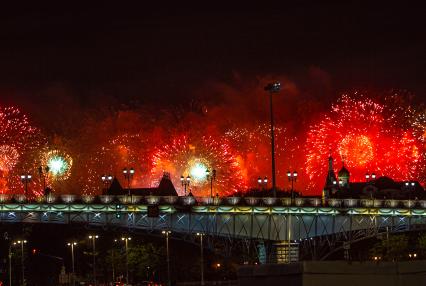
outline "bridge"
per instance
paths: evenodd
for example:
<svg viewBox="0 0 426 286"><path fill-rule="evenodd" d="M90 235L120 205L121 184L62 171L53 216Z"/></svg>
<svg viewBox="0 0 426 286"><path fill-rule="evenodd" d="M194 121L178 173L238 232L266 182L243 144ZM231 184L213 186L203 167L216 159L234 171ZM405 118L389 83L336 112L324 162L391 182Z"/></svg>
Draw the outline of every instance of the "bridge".
<svg viewBox="0 0 426 286"><path fill-rule="evenodd" d="M0 223L52 223L61 224L84 223L89 225L106 227L113 226L150 231L170 230L175 233L190 234L201 232L207 235L232 239L246 239L266 241L303 241L315 238L325 238L328 242L352 240L362 237L374 235L384 231L394 231L409 230L426 224L426 201L409 200L337 199L330 199L323 201L319 198L282 198L228 197L224 198L214 197L168 197L150 196L145 197L131 196L82 196L68 195L40 197L34 201L27 201L23 195L9 196L0 194ZM156 214L150 215L149 210L153 206Z"/></svg>

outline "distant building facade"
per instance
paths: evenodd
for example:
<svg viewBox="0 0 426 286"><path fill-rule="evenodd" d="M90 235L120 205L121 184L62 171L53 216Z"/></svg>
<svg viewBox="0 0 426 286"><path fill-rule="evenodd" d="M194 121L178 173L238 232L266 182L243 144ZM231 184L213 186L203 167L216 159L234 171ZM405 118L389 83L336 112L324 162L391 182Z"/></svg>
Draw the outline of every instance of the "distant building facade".
<svg viewBox="0 0 426 286"><path fill-rule="evenodd" d="M368 198L391 199L413 199L413 200L426 197L425 191L422 185L416 181L396 181L386 176L376 177L370 177L368 181L362 182L351 182L350 177L350 172L344 164L344 162L336 177L333 164L333 159L330 155L328 159L328 170L322 194L323 199L334 197Z"/></svg>

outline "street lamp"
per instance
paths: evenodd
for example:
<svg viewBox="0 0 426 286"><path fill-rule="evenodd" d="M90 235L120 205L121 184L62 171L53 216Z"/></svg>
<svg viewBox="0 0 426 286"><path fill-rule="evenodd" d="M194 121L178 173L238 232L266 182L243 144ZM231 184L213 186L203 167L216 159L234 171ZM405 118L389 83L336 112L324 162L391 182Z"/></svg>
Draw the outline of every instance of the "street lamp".
<svg viewBox="0 0 426 286"><path fill-rule="evenodd" d="M186 176L186 178L182 175L180 179L181 181L181 183L184 188L184 194L186 197L187 188L190 184L191 177L189 176L190 175Z"/></svg>
<svg viewBox="0 0 426 286"><path fill-rule="evenodd" d="M75 269L74 260L75 262L74 255L74 248L77 244L77 242L70 242L66 244L70 247L71 247L71 251L72 267L72 285L75 285Z"/></svg>
<svg viewBox="0 0 426 286"><path fill-rule="evenodd" d="M38 172L41 180L42 178L43 180L43 192L46 193L46 180L48 176L50 168L49 169L49 166L42 167L44 166L39 166L38 168Z"/></svg>
<svg viewBox="0 0 426 286"><path fill-rule="evenodd" d="M9 243L8 255L9 261L8 260L9 268L9 286L12 286L12 260L11 262L12 258L12 254L11 249L12 245L13 244Z"/></svg>
<svg viewBox="0 0 426 286"><path fill-rule="evenodd" d="M167 231L163 230L162 233L166 238L166 243L167 265L168 282L168 286L171 286L170 267L170 261L169 244L169 236L171 232L172 231Z"/></svg>
<svg viewBox="0 0 426 286"><path fill-rule="evenodd" d="M202 233L196 233L196 235L200 237L200 247L201 263L201 286L205 285L204 284L204 265L203 248L203 238L204 234Z"/></svg>
<svg viewBox="0 0 426 286"><path fill-rule="evenodd" d="M280 91L281 85L278 81L273 83L269 83L264 89L265 91L269 92L270 98L270 113L271 135L271 149L272 177L272 184L273 196L276 197L276 187L275 166L275 145L274 140L275 142L274 133L274 126L273 105L273 93L277 93Z"/></svg>
<svg viewBox="0 0 426 286"><path fill-rule="evenodd" d="M376 179L376 175L375 173L371 173L370 175L370 173L366 173L365 178L367 183L368 182L372 182Z"/></svg>
<svg viewBox="0 0 426 286"><path fill-rule="evenodd" d="M298 174L296 171L292 172L288 171L287 174L288 179L291 183L291 198L292 202L294 198L294 184L297 180Z"/></svg>
<svg viewBox="0 0 426 286"><path fill-rule="evenodd" d="M207 168L206 172L206 176L209 181L210 179L210 197L213 197L212 191L213 187L213 181L216 180L216 170L214 169L213 168L212 173L210 176L210 172Z"/></svg>
<svg viewBox="0 0 426 286"><path fill-rule="evenodd" d="M411 196L412 192L416 189L416 183L414 182L405 182L405 189L408 190L409 198L409 200L411 200Z"/></svg>
<svg viewBox="0 0 426 286"><path fill-rule="evenodd" d="M122 237L121 240L125 242L125 248L126 264L126 285L129 285L129 277L128 260L128 241L132 240L131 239L131 237Z"/></svg>
<svg viewBox="0 0 426 286"><path fill-rule="evenodd" d="M376 175L375 173L371 173L371 174L367 172L365 175L365 178L367 185L374 184L374 183L376 179ZM370 198L373 199L374 199L373 191L371 191L370 194Z"/></svg>
<svg viewBox="0 0 426 286"><path fill-rule="evenodd" d="M20 175L21 181L24 185L25 191L25 195L27 196L28 189L28 185L29 183L32 179L32 175L28 174L23 174L21 176Z"/></svg>
<svg viewBox="0 0 426 286"><path fill-rule="evenodd" d="M111 255L112 271L112 280L114 284L115 282L115 265L114 250L114 245L111 250ZM114 240L115 243L119 240L115 239Z"/></svg>
<svg viewBox="0 0 426 286"><path fill-rule="evenodd" d="M128 188L128 196L130 196L130 187L131 181L133 178L135 172L134 168L132 168L128 169L127 167L122 170L124 171L122 171L125 178L126 180L127 178Z"/></svg>
<svg viewBox="0 0 426 286"><path fill-rule="evenodd" d="M111 186L113 180L113 176L111 175L102 175L101 178L102 182L104 185L105 194L106 194L108 190Z"/></svg>
<svg viewBox="0 0 426 286"><path fill-rule="evenodd" d="M93 258L93 278L94 284L95 286L97 285L96 276L96 245L95 241L100 237L97 235L89 235L89 238L92 242Z"/></svg>
<svg viewBox="0 0 426 286"><path fill-rule="evenodd" d="M262 179L261 177L258 177L257 181L260 189L265 189L267 187L268 179L266 176Z"/></svg>
<svg viewBox="0 0 426 286"><path fill-rule="evenodd" d="M21 263L22 285L26 285L25 278L24 260L24 244L28 243L27 242L26 240L19 240L13 243L14 246L20 246L21 250Z"/></svg>

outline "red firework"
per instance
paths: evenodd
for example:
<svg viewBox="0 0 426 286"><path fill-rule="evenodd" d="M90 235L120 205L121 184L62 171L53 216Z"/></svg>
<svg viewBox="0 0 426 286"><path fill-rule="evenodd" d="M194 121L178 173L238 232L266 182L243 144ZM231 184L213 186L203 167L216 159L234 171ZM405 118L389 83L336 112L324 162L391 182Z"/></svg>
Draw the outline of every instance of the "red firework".
<svg viewBox="0 0 426 286"><path fill-rule="evenodd" d="M267 176L270 180L271 172L271 137L269 124L261 124L248 128L233 128L224 133L229 140L232 147L233 146L241 162L241 167L247 179L249 188L259 188L257 178ZM288 181L287 174L288 170L300 172L299 165L299 161L301 149L295 136L291 136L289 131L285 128L281 126L275 126L275 152L276 172L277 186L281 189L287 189L290 185ZM305 182L298 182L297 187L301 184Z"/></svg>
<svg viewBox="0 0 426 286"><path fill-rule="evenodd" d="M213 195L217 192L221 195L231 195L236 192L243 191L246 189L246 181L242 173L239 160L236 156L226 140L210 136L197 136L193 134L181 134L172 137L171 142L160 147L155 150L152 156L153 167L151 171L152 177L155 181L164 172L170 173L173 183L180 194L183 195L184 191L180 186L181 184L180 179L181 175L191 177L191 182L189 188L195 196L204 196L210 194L210 184L206 174L206 170L212 171L213 169L217 170L217 175L216 179L213 183Z"/></svg>
<svg viewBox="0 0 426 286"><path fill-rule="evenodd" d="M86 163L83 186L84 193L89 194L100 193L102 186L101 175L111 175L117 178L123 187L127 189L127 182L123 177L122 172L123 168L135 168L135 174L131 182L131 187L145 187L149 185L150 179L149 175L146 171L151 169L151 165L148 159L150 150L147 144L147 137L140 134L126 134L117 136L99 149Z"/></svg>
<svg viewBox="0 0 426 286"><path fill-rule="evenodd" d="M387 106L366 98L355 93L354 97L343 95L336 104L332 106L331 112L323 117L320 121L312 126L307 134L306 153L306 171L311 181L308 190L318 193L323 186L327 169L327 159L331 153L335 160L337 172L344 162L351 173L351 181L362 181L366 172L374 172L378 175L388 176L396 180L418 180L422 159L422 144L415 135L413 130L409 128L404 128L402 123L398 122L398 118ZM355 95L359 99L354 99Z"/></svg>
<svg viewBox="0 0 426 286"><path fill-rule="evenodd" d="M14 193L23 192L23 186L20 180L20 175L27 172L33 175L34 179L29 188L30 193L38 196L41 192L41 186L35 174L38 152L42 142L40 134L38 130L30 125L28 118L19 109L12 107L8 107L4 108L0 107L0 193Z"/></svg>

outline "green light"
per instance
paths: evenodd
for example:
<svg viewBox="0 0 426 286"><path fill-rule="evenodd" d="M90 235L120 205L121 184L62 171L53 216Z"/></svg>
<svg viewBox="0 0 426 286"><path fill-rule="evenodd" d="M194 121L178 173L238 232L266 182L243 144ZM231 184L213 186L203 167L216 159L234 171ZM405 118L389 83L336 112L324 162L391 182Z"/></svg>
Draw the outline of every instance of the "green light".
<svg viewBox="0 0 426 286"><path fill-rule="evenodd" d="M55 157L50 158L47 165L48 165L51 173L55 176L61 175L65 173L66 172L68 168L68 164L66 160L62 157L58 156L53 156Z"/></svg>

